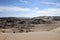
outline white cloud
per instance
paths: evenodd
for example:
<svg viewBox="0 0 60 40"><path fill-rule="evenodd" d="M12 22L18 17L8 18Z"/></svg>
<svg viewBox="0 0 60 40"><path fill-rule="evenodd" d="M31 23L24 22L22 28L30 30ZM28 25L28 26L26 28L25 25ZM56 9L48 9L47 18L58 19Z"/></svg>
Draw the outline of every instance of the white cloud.
<svg viewBox="0 0 60 40"><path fill-rule="evenodd" d="M56 2L39 2L41 3L49 5L50 4L58 6L60 6L60 3Z"/></svg>
<svg viewBox="0 0 60 40"><path fill-rule="evenodd" d="M35 10L34 8L34 10L32 14L33 14L33 17L38 16L60 16L60 8L50 8L42 10L39 9Z"/></svg>
<svg viewBox="0 0 60 40"><path fill-rule="evenodd" d="M4 6L0 6L0 11L30 11L32 9L27 8L15 7L14 6L12 7Z"/></svg>
<svg viewBox="0 0 60 40"><path fill-rule="evenodd" d="M17 16L19 15L22 16L25 15L26 17L29 16L29 17L36 17L36 16L60 16L60 8L48 8L48 9L43 9L43 10L41 10L38 7L31 9L30 8L21 8L21 7L6 7L6 6L0 6L0 13L1 11L4 12L5 10L7 13L8 11L12 13L18 14ZM19 13L17 13L19 11ZM22 13L20 14L20 13ZM24 13L23 12L24 12ZM24 14L25 13L25 14ZM14 16L14 15L13 15ZM16 16L16 15L15 16Z"/></svg>
<svg viewBox="0 0 60 40"><path fill-rule="evenodd" d="M29 2L26 0L19 0L20 2L28 4L27 3Z"/></svg>
<svg viewBox="0 0 60 40"><path fill-rule="evenodd" d="M60 13L60 8L49 8L44 10L39 10L35 13L47 13L45 14L54 13Z"/></svg>

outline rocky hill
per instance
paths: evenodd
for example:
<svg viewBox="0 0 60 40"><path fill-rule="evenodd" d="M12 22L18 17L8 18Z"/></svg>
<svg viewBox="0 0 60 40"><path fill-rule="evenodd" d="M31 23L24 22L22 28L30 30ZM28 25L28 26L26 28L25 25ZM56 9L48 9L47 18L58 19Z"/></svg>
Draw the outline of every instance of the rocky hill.
<svg viewBox="0 0 60 40"><path fill-rule="evenodd" d="M55 21L60 21L60 16L40 16L40 17L34 17L34 18L0 17L0 29L10 29L11 28L12 30L15 30L15 31L18 30L18 32L30 32L32 28L34 28L36 24L54 24L55 23ZM5 31L3 30L3 32ZM17 29L15 30L15 29ZM15 33L15 32L14 33Z"/></svg>

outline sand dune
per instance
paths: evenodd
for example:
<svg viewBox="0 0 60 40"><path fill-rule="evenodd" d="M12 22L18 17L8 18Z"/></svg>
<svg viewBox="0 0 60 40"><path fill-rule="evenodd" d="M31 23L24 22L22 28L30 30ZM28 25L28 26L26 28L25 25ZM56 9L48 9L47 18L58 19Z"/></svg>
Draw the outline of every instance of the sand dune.
<svg viewBox="0 0 60 40"><path fill-rule="evenodd" d="M57 28L50 31L51 32L60 33L60 27Z"/></svg>
<svg viewBox="0 0 60 40"><path fill-rule="evenodd" d="M28 33L14 33L16 34L10 33L1 33L0 36L0 40L60 40L60 34L51 32L32 32Z"/></svg>

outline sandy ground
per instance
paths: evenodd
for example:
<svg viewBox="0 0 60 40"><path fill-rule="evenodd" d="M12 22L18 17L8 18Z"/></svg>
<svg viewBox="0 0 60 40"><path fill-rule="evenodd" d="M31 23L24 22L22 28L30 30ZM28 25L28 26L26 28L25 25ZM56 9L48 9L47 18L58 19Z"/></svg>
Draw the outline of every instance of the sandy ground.
<svg viewBox="0 0 60 40"><path fill-rule="evenodd" d="M0 40L60 40L60 24L55 25L55 24L50 25L44 24L46 25L42 24L40 25L36 25L38 26L34 28L34 32L24 33L10 33L8 32L12 32L12 30L10 29L6 29L6 31L9 33L4 33L0 33ZM47 29L48 31L46 31ZM1 31L1 30L0 29L0 31ZM42 31L41 32L41 30L42 30ZM51 31L49 31L49 30L50 30Z"/></svg>
<svg viewBox="0 0 60 40"><path fill-rule="evenodd" d="M60 33L60 27L57 28L50 31L51 32Z"/></svg>
<svg viewBox="0 0 60 40"><path fill-rule="evenodd" d="M28 33L14 33L16 34L10 33L0 33L0 40L60 40L60 34L59 33L49 32L32 32Z"/></svg>

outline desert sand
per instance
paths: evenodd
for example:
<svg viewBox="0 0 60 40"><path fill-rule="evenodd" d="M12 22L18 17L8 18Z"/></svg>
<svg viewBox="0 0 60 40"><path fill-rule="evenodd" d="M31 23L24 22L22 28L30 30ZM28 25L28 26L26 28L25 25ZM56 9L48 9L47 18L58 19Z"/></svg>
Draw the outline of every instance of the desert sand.
<svg viewBox="0 0 60 40"><path fill-rule="evenodd" d="M51 32L60 33L60 27L57 28L50 31Z"/></svg>
<svg viewBox="0 0 60 40"><path fill-rule="evenodd" d="M55 21L53 20L53 21L50 21L50 18L48 17L48 21L47 20L44 20L44 19L47 19L47 18L43 18L43 19L35 19L32 21L29 19L30 21L28 22L25 19L24 20L22 19L22 20L14 19L14 20L10 19L10 18L6 19L4 18L0 20L0 22L1 24L0 24L0 40L60 40L60 17L59 16L57 20L59 20L59 21ZM30 24L30 21L35 24L32 25ZM3 19L5 19L4 21ZM34 20L36 20L35 22ZM16 24L14 25L14 23ZM53 17L51 18L52 19ZM56 20L55 18L54 19ZM2 21L1 20L2 20ZM23 21L22 20L23 20ZM5 25L6 24L6 25ZM13 25L12 24L13 24ZM13 25L14 25L14 26Z"/></svg>
<svg viewBox="0 0 60 40"><path fill-rule="evenodd" d="M0 40L60 40L60 34L59 33L49 32L31 32L27 33L14 33L16 34L12 33L0 33Z"/></svg>

